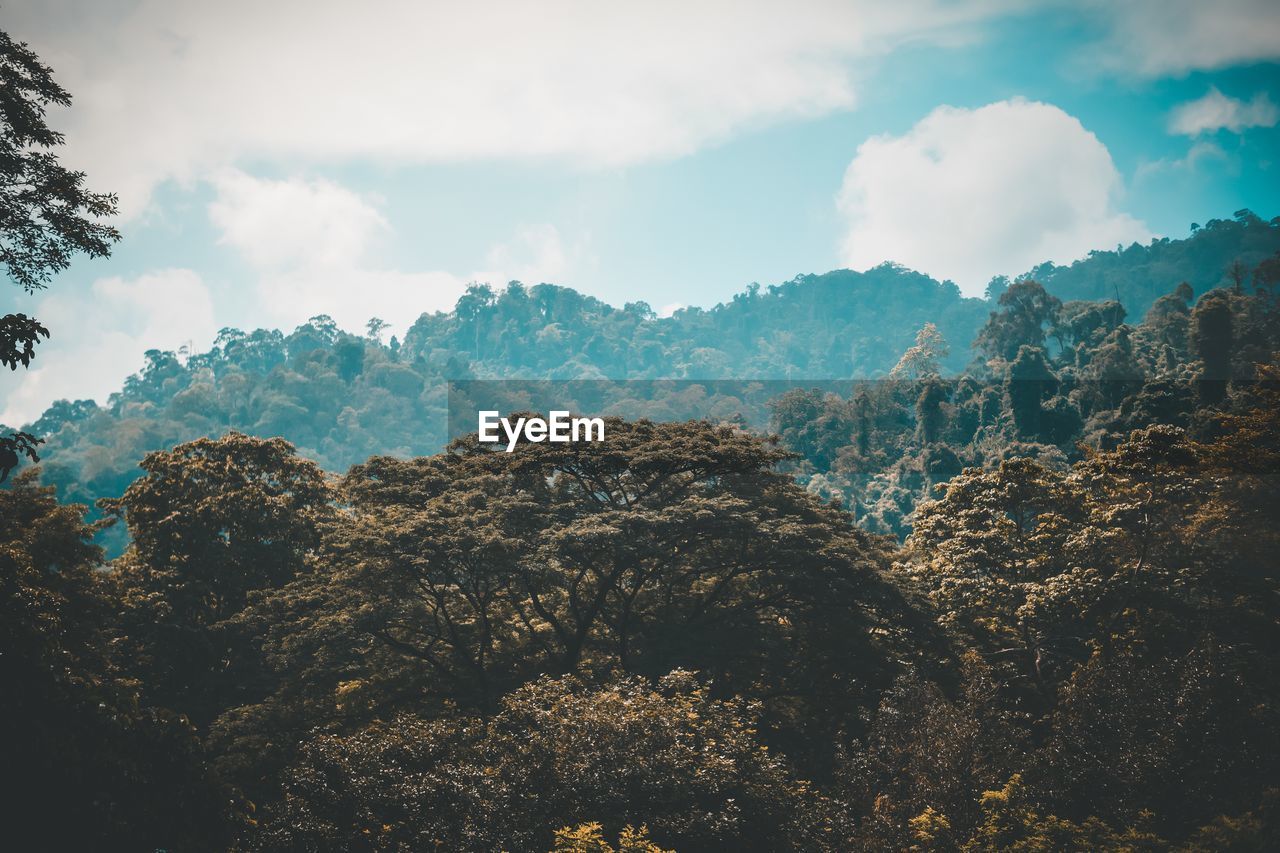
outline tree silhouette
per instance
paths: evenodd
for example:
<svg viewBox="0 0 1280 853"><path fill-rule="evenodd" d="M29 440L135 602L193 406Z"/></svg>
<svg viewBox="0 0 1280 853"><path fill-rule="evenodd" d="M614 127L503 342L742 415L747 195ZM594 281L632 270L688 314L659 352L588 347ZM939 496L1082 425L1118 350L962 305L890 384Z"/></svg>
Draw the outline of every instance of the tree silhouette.
<svg viewBox="0 0 1280 853"><path fill-rule="evenodd" d="M54 81L52 72L27 45L0 31L0 261L11 281L29 293L45 288L53 275L66 269L76 252L95 257L108 256L112 244L121 237L117 230L100 219L116 214L117 200L115 194L93 193L84 188L84 173L62 167L53 151L64 142L63 134L50 128L44 119L49 105L69 106L71 95ZM19 362L28 367L41 337L49 338L48 328L22 313L0 316L0 362L15 371ZM0 438L0 481L4 480L23 454L36 461L33 437L19 434Z"/></svg>
<svg viewBox="0 0 1280 853"><path fill-rule="evenodd" d="M33 462L39 462L39 457L36 451L36 446L44 441L28 433L19 431L6 436L0 437L0 484L6 481L11 471L19 464L21 456L25 455Z"/></svg>
<svg viewBox="0 0 1280 853"><path fill-rule="evenodd" d="M84 252L95 258L108 255L112 244L120 238L119 232L99 219L116 214L117 198L114 194L89 192L84 186L84 173L63 167L52 150L64 143L64 135L50 128L44 119L49 105L70 106L71 95L54 81L52 73L27 46L0 31L0 173L0 211L4 228L0 234L0 259L11 279L29 293L45 287L54 273L66 270L74 254Z"/></svg>

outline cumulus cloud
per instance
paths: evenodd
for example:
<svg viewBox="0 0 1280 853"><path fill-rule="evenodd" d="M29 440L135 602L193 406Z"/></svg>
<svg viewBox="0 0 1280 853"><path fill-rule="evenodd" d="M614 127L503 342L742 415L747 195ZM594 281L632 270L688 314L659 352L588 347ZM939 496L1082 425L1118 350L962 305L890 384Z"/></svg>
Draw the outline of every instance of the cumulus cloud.
<svg viewBox="0 0 1280 853"><path fill-rule="evenodd" d="M1214 70L1232 66L1280 59L1280 6L1273 0L1220 0L1210 3L1203 0L1090 0L1087 8L1100 17L1109 30L1109 36L1086 55L1087 60L1101 67L1152 77L1201 70Z"/></svg>
<svg viewBox="0 0 1280 853"><path fill-rule="evenodd" d="M494 245L486 254L485 268L471 275L475 280L501 284L514 279L531 284L546 282L559 282L582 253L582 247L566 248L558 229L554 225L543 223L535 225L523 225L518 228L512 238Z"/></svg>
<svg viewBox="0 0 1280 853"><path fill-rule="evenodd" d="M522 225L510 238L495 244L487 254L483 268L467 274L441 270L405 271L379 265L373 247L392 230L377 207L378 199L363 197L331 181L302 178L284 179L259 178L239 170L224 169L212 182L216 194L207 211L219 233L219 242L236 250L254 271L260 322L288 329L317 314L328 314L346 330L361 330L368 319L377 315L401 331L424 312L451 309L470 280L504 284L513 278L528 282L562 281L582 254L577 247L567 247L553 224Z"/></svg>
<svg viewBox="0 0 1280 853"><path fill-rule="evenodd" d="M525 224L488 251L483 268L466 274L443 270L405 271L380 265L373 250L390 229L374 198L365 198L330 180L261 178L233 169L222 169L211 182L215 195L207 210L222 243L242 256L253 278L246 291L256 302L250 312L255 324L289 330L318 314L329 314L344 330L362 332L369 317L381 317L400 334L424 312L451 309L469 282L563 281L585 257L581 244L567 245L553 224ZM54 399L91 398L101 401L143 365L146 349L208 348L218 329L210 293L198 273L184 269L165 269L132 278L104 278L94 282L88 294L51 293L30 311L53 331L53 339L41 345L32 369L0 377L0 423L19 424L34 420Z"/></svg>
<svg viewBox="0 0 1280 853"><path fill-rule="evenodd" d="M204 180L225 166L261 163L289 166L371 161L388 165L547 157L579 167L613 167L687 154L749 128L851 108L857 103L855 81L868 62L905 44L968 45L981 38L991 20L1026 11L1027 0L834 0L601 3L596 0L495 0L480 5L431 0L373 0L369 3L231 0L47 0L6 8L6 30L32 44L76 98L72 110L55 112L54 120L68 135L68 160L89 173L95 185L118 191L125 216L140 214L158 182ZM1122 3L1087 0L1080 13L1105 34L1084 59L1093 66L1151 76L1280 59L1280 7L1272 0L1138 0Z"/></svg>
<svg viewBox="0 0 1280 853"><path fill-rule="evenodd" d="M612 166L682 155L748 127L847 108L855 102L854 64L910 41L953 45L974 39L977 25L1017 0L903 0L890 4L861 0L711 0L704 2L601 3L596 0L501 0L478 4L425 0L382 0L370 3L230 0L50 0L6 10L6 30L32 43L76 98L74 109L56 118L69 137L69 160L120 195L126 215L140 211L157 182L201 180L224 166L258 161L292 165L367 159L388 164L454 162L490 158L553 158L587 166Z"/></svg>
<svg viewBox="0 0 1280 853"><path fill-rule="evenodd" d="M375 200L363 198L350 190L327 180L282 180L260 179L235 169L223 169L212 181L217 196L209 207L209 218L221 233L220 243L236 248L252 265L268 269L311 264L322 266L347 266L359 261L376 235L389 230L389 225L375 206Z"/></svg>
<svg viewBox="0 0 1280 853"><path fill-rule="evenodd" d="M391 332L400 334L423 313L451 309L463 292L469 279L444 271L409 272L357 267L306 267L295 269L264 273L257 283L263 325L276 326L288 331L313 316L326 313L344 330L361 333L368 319L377 317L391 323Z"/></svg>
<svg viewBox="0 0 1280 853"><path fill-rule="evenodd" d="M60 398L104 400L109 393L120 389L122 379L143 367L147 349L177 349L186 344L203 349L211 343L217 331L210 295L199 275L187 269L165 269L128 279L116 277L100 279L92 284L92 311L85 311L83 298L57 293L46 296L32 312L53 332L50 340L41 344L31 369L7 375L3 380L5 393L0 421L15 426L35 420L51 402Z"/></svg>
<svg viewBox="0 0 1280 853"><path fill-rule="evenodd" d="M1237 134L1248 128L1275 126L1280 117L1280 111L1266 93L1258 93L1248 102L1225 95L1214 86L1203 97L1180 105L1173 110L1169 122L1169 132L1193 137L1205 133L1212 133L1225 129Z"/></svg>
<svg viewBox="0 0 1280 853"><path fill-rule="evenodd" d="M848 225L842 256L848 266L862 270L886 261L898 262L941 279L951 278L969 295L981 294L992 275L1021 273L1044 261L1068 262L1094 250L1151 236L1144 224L1114 207L1122 183L1107 148L1076 119L1053 105L1014 99L971 110L940 106L902 136L876 136L861 144L847 171L836 202Z"/></svg>

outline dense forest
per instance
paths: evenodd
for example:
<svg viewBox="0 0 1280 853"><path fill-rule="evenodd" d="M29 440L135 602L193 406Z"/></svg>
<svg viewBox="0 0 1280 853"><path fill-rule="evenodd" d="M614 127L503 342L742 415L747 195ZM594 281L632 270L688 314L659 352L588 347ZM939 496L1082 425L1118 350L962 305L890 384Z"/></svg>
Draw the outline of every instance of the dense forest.
<svg viewBox="0 0 1280 853"><path fill-rule="evenodd" d="M1081 419L1086 437L1094 441L1115 401L1084 393L1090 382L1140 375L1173 378L1199 357L1182 327L1196 299L1221 285L1237 295L1274 287L1280 224L1241 210L1231 219L1210 221L1187 238L1100 252L1065 268L1045 265L1017 279L1039 281L1049 294L1026 306L1006 295L1017 281L994 279L985 299L963 298L956 287L895 266L805 276L767 289L751 286L728 303L660 318L643 302L616 308L562 286L512 284L500 291L476 284L449 313L424 314L402 335L383 340L385 323L373 319L368 334L352 336L321 316L292 331L224 329L208 352L150 351L145 366L102 406L88 400L57 402L25 430L44 439L42 481L57 488L60 499L87 504L119 496L139 474L137 463L148 452L232 430L263 437L283 436L326 471L341 472L377 453L408 457L439 452L451 437L446 418L449 379L766 380L749 396L716 391L679 400L654 398L653 388L641 391L640 405L626 403L634 388L618 387L604 408L633 417L722 419L743 412L757 429L769 426L769 398L781 394L770 380L822 386L824 381L967 376L996 390L1021 343L1041 347L1064 384L1049 403L1051 418ZM904 407L874 393L878 458L836 460L852 413L824 412L835 435L817 439L818 422L798 430L790 423L802 410L780 411L775 426L809 464L799 472L806 484L814 473L829 475L813 484L874 515L873 530L902 533L912 494L923 494L914 462L888 463L913 442L914 398ZM949 425L948 445L975 447L958 455L967 464L1002 452L977 440L969 419L976 399L970 383L942 408L960 414ZM1236 358L1240 371L1269 352L1257 307L1249 312ZM1058 446L1070 457L1077 437L1074 422L1058 426L1056 435L1016 436L1021 441ZM125 544L118 528L103 538L113 555ZM983 333L993 310L1006 326ZM1017 370L1040 369L1024 360ZM903 388L898 403L916 392Z"/></svg>
<svg viewBox="0 0 1280 853"><path fill-rule="evenodd" d="M149 351L146 365L105 402L59 400L32 424L0 429L0 847L21 851L850 851L1277 851L1280 842L1280 223L1243 209L1180 240L1159 239L992 281L983 299L896 265L807 276L662 318L638 301L618 308L553 284L470 287L452 311L421 316L397 337L376 317L356 336L321 315L293 331L224 329L208 352ZM58 159L63 137L45 118L72 101L30 47L0 33L0 267L30 297L79 257L111 254L117 200ZM576 410L609 414L600 443L528 443L506 453L445 418L458 384L515 410L549 388ZM59 329L20 312L0 316L0 366L27 369Z"/></svg>
<svg viewBox="0 0 1280 853"><path fill-rule="evenodd" d="M1243 212L1180 241L1156 241L994 284L986 301L897 267L804 278L661 319L641 304L617 309L552 285L473 288L452 313L424 316L399 340L349 336L321 317L291 333L225 331L209 353L159 353L105 405L60 402L27 430L47 439L42 466L23 465L0 494L1 631L0 714L6 730L7 828L21 849L218 850L1271 850L1280 846L1280 481L1280 225ZM804 378L806 383L769 400L767 430L726 419L610 419L604 445L527 444L508 454L464 436L443 447L444 377Z"/></svg>

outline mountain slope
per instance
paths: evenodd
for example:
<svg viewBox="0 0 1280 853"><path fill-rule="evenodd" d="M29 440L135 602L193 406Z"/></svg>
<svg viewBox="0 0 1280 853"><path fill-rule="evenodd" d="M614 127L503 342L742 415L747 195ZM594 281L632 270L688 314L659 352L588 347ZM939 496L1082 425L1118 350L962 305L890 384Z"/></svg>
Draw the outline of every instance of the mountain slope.
<svg viewBox="0 0 1280 853"><path fill-rule="evenodd" d="M342 470L375 454L418 455L436 452L445 441L446 380L466 378L721 378L817 380L885 377L925 323L933 322L951 347L943 370L956 373L973 358L970 345L995 302L962 297L956 287L890 264L861 273L840 270L763 288L753 285L730 301L710 309L690 308L661 319L643 302L614 307L564 287L514 284L501 292L474 286L451 312L421 316L403 337L386 344L341 332L327 317L316 318L287 335L277 330L224 330L209 351L183 358L171 352L149 351L146 365L101 407L91 401L59 401L28 429L46 439L44 477L67 500L86 501L117 495L138 475L137 463L146 452L233 429L260 435L282 435L330 470ZM1165 240L1094 255L1067 267L1045 266L1031 272L1061 299L1121 298L1135 323L1154 299L1188 280L1197 295L1225 280L1227 267L1241 259L1249 268L1280 251L1280 220L1264 221L1244 211L1233 220L1211 222L1184 240Z"/></svg>

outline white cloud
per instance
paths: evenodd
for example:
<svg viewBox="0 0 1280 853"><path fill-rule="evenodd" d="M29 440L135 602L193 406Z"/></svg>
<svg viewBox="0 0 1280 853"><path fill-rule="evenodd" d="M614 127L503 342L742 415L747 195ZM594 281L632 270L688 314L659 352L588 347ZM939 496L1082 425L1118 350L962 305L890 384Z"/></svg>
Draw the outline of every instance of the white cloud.
<svg viewBox="0 0 1280 853"><path fill-rule="evenodd" d="M500 285L514 279L530 285L545 282L562 283L570 270L579 268L588 261L585 241L566 247L559 231L554 225L543 223L518 227L511 239L496 244L486 254L484 269L472 273L471 278Z"/></svg>
<svg viewBox="0 0 1280 853"><path fill-rule="evenodd" d="M1215 132L1225 129L1237 134L1248 128L1274 126L1280 118L1280 111L1265 93L1258 93L1248 102L1224 95L1214 86L1203 97L1180 105L1173 110L1169 123L1169 132L1189 136Z"/></svg>
<svg viewBox="0 0 1280 853"><path fill-rule="evenodd" d="M1141 162L1135 170L1133 182L1138 183L1160 174L1174 172L1193 172L1199 169L1201 165L1213 161L1224 164L1229 168L1238 165L1231 156L1217 143L1205 140L1193 142L1183 158L1163 158Z"/></svg>
<svg viewBox="0 0 1280 853"><path fill-rule="evenodd" d="M1092 250L1151 236L1144 224L1114 207L1122 183L1106 147L1074 118L1053 105L1014 99L971 110L940 106L902 136L875 136L861 145L846 172L837 205L849 224L842 257L851 268L864 269L886 261L898 262L940 278L951 278L968 294L979 295L993 275L1021 273L1046 260L1068 262Z"/></svg>
<svg viewBox="0 0 1280 853"><path fill-rule="evenodd" d="M389 164L453 162L493 158L556 158L573 166L614 166L685 154L748 127L848 108L855 103L853 75L858 63L912 40L951 45L972 41L981 22L1021 0L901 0L892 4L860 0L729 0L602 3L597 0L504 0L475 4L428 0L385 0L366 3L163 0L53 0L6 10L6 30L32 43L75 97L74 109L56 117L69 139L68 161L91 174L94 184L119 191L126 214L139 213L157 182L202 180L225 166L259 162L295 166L363 160Z"/></svg>
<svg viewBox="0 0 1280 853"><path fill-rule="evenodd" d="M1225 68L1237 65L1280 59L1280 5L1273 0L1127 0L1091 0L1089 8L1102 18L1109 30L1109 36L1086 55L1087 59L1099 67L1130 72L1149 77Z"/></svg>
<svg viewBox="0 0 1280 853"><path fill-rule="evenodd" d="M486 255L484 268L465 275L443 270L405 271L379 266L372 248L391 229L372 199L366 199L333 182L300 178L285 180L258 178L238 170L225 169L212 181L216 196L208 208L210 219L220 233L219 242L238 250L257 276L255 290L259 303L256 322L288 329L318 314L328 314L344 329L359 332L370 317L378 316L402 332L423 312L451 309L470 281L485 281L501 286L513 278L532 283L563 280L582 257L581 247L565 247L558 230L551 224L524 225L508 240L495 244Z"/></svg>
<svg viewBox="0 0 1280 853"><path fill-rule="evenodd" d="M345 330L362 332L367 319L377 316L391 323L393 332L401 334L424 312L451 309L469 281L487 281L499 286L514 278L533 283L564 279L584 257L581 245L566 246L558 230L548 223L522 226L509 239L496 243L486 255L484 269L465 275L441 270L405 271L378 266L372 249L390 229L376 203L330 181L299 178L285 180L258 178L238 170L222 169L211 182L216 195L207 210L221 242L242 255L254 277L247 292L258 302L249 313L257 324L289 330L317 314L328 314ZM197 351L208 347L218 330L210 293L196 272L169 268L130 279L115 277L96 280L89 294L52 293L31 311L54 332L51 340L41 344L33 368L0 378L0 422L19 424L34 420L56 398L104 398L121 387L122 379L142 367L146 349L176 349L189 342Z"/></svg>
<svg viewBox="0 0 1280 853"><path fill-rule="evenodd" d="M51 338L40 345L31 368L8 375L0 386L6 389L0 421L15 426L34 420L56 399L95 399L102 403L108 394L120 389L123 378L143 368L147 349L176 349L190 342L196 348L206 348L217 332L210 295L198 274L186 269L166 269L129 279L116 277L100 279L92 284L92 311L85 311L84 298L66 294L50 294L31 312L51 330Z"/></svg>
<svg viewBox="0 0 1280 853"><path fill-rule="evenodd" d="M209 209L210 219L221 232L220 243L234 247L253 265L264 268L290 267L305 263L321 266L346 266L359 262L374 236L389 229L388 223L370 201L345 188L326 180L276 180L255 178L239 170L225 168L211 181L217 194Z"/></svg>
<svg viewBox="0 0 1280 853"><path fill-rule="evenodd" d="M257 312L262 325L278 327L288 332L312 316L327 314L344 330L363 333L368 318L377 317L391 324L391 333L402 334L422 313L451 309L464 291L468 279L443 271L411 272L353 267L305 267L297 269L264 272L257 282L261 311Z"/></svg>

